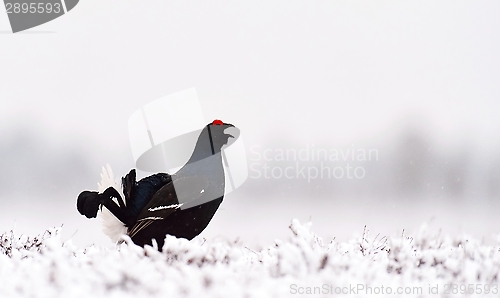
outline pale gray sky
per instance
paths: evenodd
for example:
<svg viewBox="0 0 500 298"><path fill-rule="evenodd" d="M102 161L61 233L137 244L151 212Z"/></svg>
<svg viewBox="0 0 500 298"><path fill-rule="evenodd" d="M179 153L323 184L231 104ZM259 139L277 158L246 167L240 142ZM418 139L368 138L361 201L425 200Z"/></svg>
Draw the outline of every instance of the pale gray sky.
<svg viewBox="0 0 500 298"><path fill-rule="evenodd" d="M478 181L470 192L478 192L485 165L497 160L500 147L500 99L500 41L499 3L495 1L372 1L110 1L84 0L65 16L20 34L11 34L6 14L0 11L0 114L0 131L8 145L3 152L19 152L11 136L30 130L37 138L32 147L76 152L72 161L83 159L87 170L81 180L69 186L68 197L99 180L100 167L110 161L117 175L124 175L133 164L127 129L128 118L136 110L159 97L191 87L196 87L207 120L220 119L240 127L247 147L276 143L299 148L307 145L347 147L354 143L379 149L382 163L392 164L399 137L407 130L415 131L432 146L433 158L460 158L462 150L473 156L471 181ZM8 161L4 171L24 173L13 168L19 155L1 157ZM73 173L62 160L57 171L78 177L79 173ZM390 188L394 177L381 174ZM20 180L17 176L3 175L4 179ZM256 189L260 182L252 182ZM379 183L368 179L366 183Z"/></svg>

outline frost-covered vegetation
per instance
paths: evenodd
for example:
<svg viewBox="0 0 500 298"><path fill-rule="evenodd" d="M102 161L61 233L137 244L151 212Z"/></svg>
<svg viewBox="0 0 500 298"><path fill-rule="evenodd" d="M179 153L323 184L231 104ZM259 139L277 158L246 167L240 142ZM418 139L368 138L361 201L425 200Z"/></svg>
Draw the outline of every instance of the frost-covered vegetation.
<svg viewBox="0 0 500 298"><path fill-rule="evenodd" d="M189 241L168 236L162 254L151 247L142 248L131 244L130 240L115 249L109 249L92 246L84 249L75 247L70 241L62 242L59 229L53 229L36 238L14 235L11 231L0 235L0 297L293 297L297 296L334 297L339 292L351 297L384 296L388 294L407 297L462 297L464 292L471 296L485 296L498 297L498 275L500 271L500 247L487 245L465 236L453 238L430 232L424 224L416 235L408 236L403 233L397 237L371 237L365 228L362 234L346 243L340 243L334 240L325 242L311 231L311 223L303 224L294 219L290 226L291 238L285 241L278 240L272 245L260 251L254 251L238 241L228 242L197 239Z"/></svg>

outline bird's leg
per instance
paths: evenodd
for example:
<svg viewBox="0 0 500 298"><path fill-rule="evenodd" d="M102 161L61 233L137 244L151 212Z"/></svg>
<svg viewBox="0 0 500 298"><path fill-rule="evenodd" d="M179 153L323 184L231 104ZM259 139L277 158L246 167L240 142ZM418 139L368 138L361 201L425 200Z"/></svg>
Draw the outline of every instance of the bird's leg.
<svg viewBox="0 0 500 298"><path fill-rule="evenodd" d="M126 213L126 207L119 193L112 187L108 187L103 193L99 195L100 197L100 204L104 206L119 220L123 223L127 223L127 219L128 217ZM118 199L119 205L118 205L111 199L114 197Z"/></svg>

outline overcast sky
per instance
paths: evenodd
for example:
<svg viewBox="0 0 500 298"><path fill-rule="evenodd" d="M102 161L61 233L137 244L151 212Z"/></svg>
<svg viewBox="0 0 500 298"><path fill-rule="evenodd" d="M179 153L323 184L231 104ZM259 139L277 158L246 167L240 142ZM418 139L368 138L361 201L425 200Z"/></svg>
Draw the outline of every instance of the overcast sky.
<svg viewBox="0 0 500 298"><path fill-rule="evenodd" d="M453 152L466 147L478 160L494 161L500 149L500 117L496 116L500 108L500 42L499 1L380 1L372 2L350 1L109 1L83 0L69 13L51 22L18 34L11 34L7 16L0 8L0 132L4 142L4 171L22 173L48 164L33 162L16 172L16 157L23 145L14 144L17 134L28 134L29 146L64 152L80 152L59 164L62 175L79 175L63 165L79 161L86 169L84 182L71 185L68 197L84 188L93 187L99 179L100 166L110 162L118 176L124 175L134 165L129 143L127 122L131 114L154 99L195 86L207 122L217 118L240 127L247 149L256 145L301 148L309 144L327 147L376 146L385 161L395 158L391 154L397 136L407 131L417 131L438 152ZM3 174L4 179L20 179ZM37 191L24 184L25 189Z"/></svg>

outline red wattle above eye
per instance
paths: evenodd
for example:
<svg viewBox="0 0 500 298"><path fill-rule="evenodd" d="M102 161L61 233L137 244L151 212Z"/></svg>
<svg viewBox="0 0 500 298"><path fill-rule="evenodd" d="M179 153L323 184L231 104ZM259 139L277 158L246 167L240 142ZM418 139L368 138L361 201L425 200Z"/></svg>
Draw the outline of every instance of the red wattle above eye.
<svg viewBox="0 0 500 298"><path fill-rule="evenodd" d="M213 121L212 125L223 125L224 123L220 120L217 119Z"/></svg>

